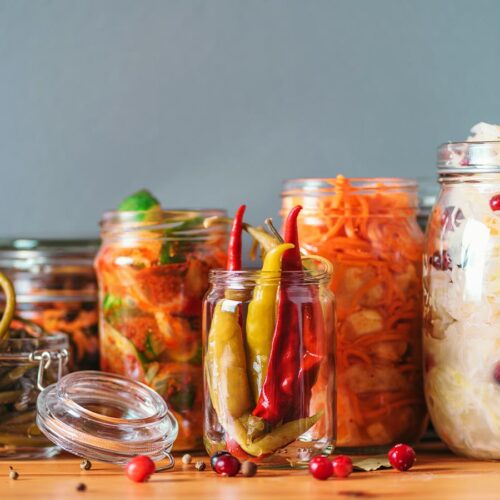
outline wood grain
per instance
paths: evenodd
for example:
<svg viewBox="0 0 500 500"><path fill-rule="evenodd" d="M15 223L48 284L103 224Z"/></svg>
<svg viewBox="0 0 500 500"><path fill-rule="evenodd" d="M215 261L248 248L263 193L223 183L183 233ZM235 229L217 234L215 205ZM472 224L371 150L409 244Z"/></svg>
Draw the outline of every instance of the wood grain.
<svg viewBox="0 0 500 500"><path fill-rule="evenodd" d="M83 498L87 500L102 499L118 499L125 500L138 498L159 499L189 499L208 498L215 500L268 499L350 499L354 498L407 499L425 498L448 499L491 499L500 497L500 463L475 461L455 457L443 449L418 451L418 463L411 471L403 473L392 470L353 474L349 479L332 479L323 482L312 479L305 470L285 471L274 471L260 470L255 478L225 478L216 476L209 468L206 456L207 468L204 472L195 471L194 464L185 466L178 457L175 470L154 475L148 483L134 484L124 476L120 467L95 462L91 471L81 471L79 467L80 459L66 455L50 460L0 462L0 499L62 499ZM14 466L21 476L16 482L8 477L8 465ZM87 487L86 492L77 492L76 487L82 481Z"/></svg>

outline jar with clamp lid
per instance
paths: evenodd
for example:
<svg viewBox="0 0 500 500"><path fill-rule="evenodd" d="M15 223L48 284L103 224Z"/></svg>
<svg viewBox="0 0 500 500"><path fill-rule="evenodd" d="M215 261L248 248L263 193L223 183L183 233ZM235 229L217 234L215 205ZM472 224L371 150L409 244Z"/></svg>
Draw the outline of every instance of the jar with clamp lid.
<svg viewBox="0 0 500 500"><path fill-rule="evenodd" d="M36 423L36 404L38 396L44 387L59 380L65 372L68 359L68 336L62 333L47 335L39 326L15 318L11 323L8 337L0 342L0 459L22 459L47 458L56 455L60 449L41 433Z"/></svg>

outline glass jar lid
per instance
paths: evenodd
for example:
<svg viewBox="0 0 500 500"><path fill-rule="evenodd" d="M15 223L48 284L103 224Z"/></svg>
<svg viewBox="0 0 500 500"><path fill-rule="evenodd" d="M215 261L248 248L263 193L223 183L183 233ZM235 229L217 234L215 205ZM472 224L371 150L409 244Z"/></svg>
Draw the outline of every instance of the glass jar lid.
<svg viewBox="0 0 500 500"><path fill-rule="evenodd" d="M95 371L81 371L64 376L61 380L45 389L39 396L37 402L37 425L47 438L68 452L86 458L123 465L136 455L146 455L156 462L168 457L171 466L174 462L170 452L178 433L177 421L169 410L165 401L154 391L142 383L117 375Z"/></svg>

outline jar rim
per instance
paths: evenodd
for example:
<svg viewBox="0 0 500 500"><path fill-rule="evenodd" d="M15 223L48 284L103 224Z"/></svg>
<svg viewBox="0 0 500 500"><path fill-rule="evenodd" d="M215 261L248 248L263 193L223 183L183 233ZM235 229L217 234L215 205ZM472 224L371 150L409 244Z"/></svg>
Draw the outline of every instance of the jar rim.
<svg viewBox="0 0 500 500"><path fill-rule="evenodd" d="M5 350L11 346L16 348L17 353L23 352L24 353L29 353L42 348L46 350L51 349L55 350L69 347L68 346L68 335L62 332L46 333L42 328L37 326L40 331L40 335L22 338L5 338L0 341L0 352L3 354ZM19 345L24 346L22 352L19 348ZM40 347L40 343L44 344Z"/></svg>
<svg viewBox="0 0 500 500"><path fill-rule="evenodd" d="M109 237L117 236L124 233L129 233L151 231L162 231L169 229L174 233L176 238L183 237L187 237L198 234L204 235L216 232L220 232L221 228L216 226L208 227L203 227L203 221L208 218L217 216L221 217L226 215L226 211L222 209L210 209L158 209L146 211L122 211L114 210L104 212L99 223L101 230L101 236L103 239ZM183 224L199 219L198 223L187 227Z"/></svg>
<svg viewBox="0 0 500 500"><path fill-rule="evenodd" d="M345 180L349 185L350 190L358 192L370 192L394 190L416 191L418 187L417 180L410 178L386 177L350 177L339 176L335 177L324 177L298 178L288 179L283 182L282 196L287 196L298 191L306 191L312 194L321 194L328 195L338 190L340 179Z"/></svg>
<svg viewBox="0 0 500 500"><path fill-rule="evenodd" d="M326 266L322 269L316 270L278 271L263 271L259 269L246 269L235 271L231 271L223 269L212 269L209 274L209 281L212 283L227 283L230 287L239 284L278 284L282 282L297 285L311 285L329 283L333 273L333 269Z"/></svg>
<svg viewBox="0 0 500 500"><path fill-rule="evenodd" d="M440 175L463 173L469 174L480 173L500 173L500 141L466 141L454 142L450 141L439 146L437 152L437 168Z"/></svg>
<svg viewBox="0 0 500 500"><path fill-rule="evenodd" d="M87 272L87 269L92 269L93 260L100 244L99 239L44 239L22 238L13 238L11 239L0 239L0 268L31 272L39 274L56 272L75 273Z"/></svg>
<svg viewBox="0 0 500 500"><path fill-rule="evenodd" d="M150 456L153 460L160 460L169 455L178 433L178 424L163 398L145 384L120 375L96 371L82 371L71 373L63 377L56 383L43 390L37 401L37 424L46 437L57 445L71 453L102 461L122 464L139 454ZM130 412L131 417L117 417L112 414L118 410L126 414ZM100 408L101 412L97 411L94 407Z"/></svg>

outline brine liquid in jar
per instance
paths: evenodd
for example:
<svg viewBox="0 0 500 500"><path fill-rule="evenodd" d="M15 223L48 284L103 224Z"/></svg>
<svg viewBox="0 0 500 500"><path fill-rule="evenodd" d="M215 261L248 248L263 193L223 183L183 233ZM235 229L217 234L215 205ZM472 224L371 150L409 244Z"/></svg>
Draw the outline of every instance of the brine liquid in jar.
<svg viewBox="0 0 500 500"><path fill-rule="evenodd" d="M139 211L118 211L105 213L101 223L102 244L95 262L99 284L101 369L140 381L154 389L164 398L179 424L179 435L174 450L198 449L202 447L203 399L201 328L202 299L208 288L208 275L211 268L224 266L225 260L225 231L219 227L204 228L203 222L207 217L225 214L219 211L166 211L158 208L147 213Z"/></svg>
<svg viewBox="0 0 500 500"><path fill-rule="evenodd" d="M304 179L287 181L284 187L282 207L284 214L297 203L304 207L299 220L299 231L304 251L325 257L332 262L334 269L331 287L336 297L337 313L337 448L353 452L384 452L396 442L416 442L426 427L426 414L422 383L421 330L421 267L423 235L416 221L417 198L417 183L411 180L374 178L350 179L339 176L331 179Z"/></svg>

